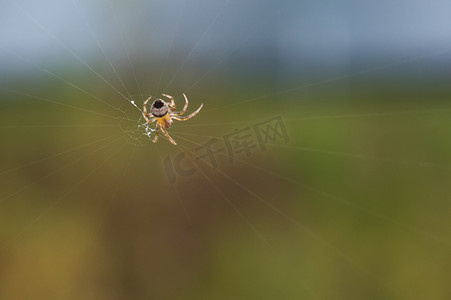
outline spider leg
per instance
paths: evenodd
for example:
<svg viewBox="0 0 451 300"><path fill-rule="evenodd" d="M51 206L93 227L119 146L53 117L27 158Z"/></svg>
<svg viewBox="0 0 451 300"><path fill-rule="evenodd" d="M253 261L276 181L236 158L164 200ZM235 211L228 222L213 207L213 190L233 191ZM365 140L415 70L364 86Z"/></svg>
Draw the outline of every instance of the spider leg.
<svg viewBox="0 0 451 300"><path fill-rule="evenodd" d="M178 116L184 114L186 111L188 107L188 99L186 95L184 93L183 95L185 99L185 104L183 109L181 110L183 111L177 112L175 114L175 112L172 114Z"/></svg>
<svg viewBox="0 0 451 300"><path fill-rule="evenodd" d="M185 117L182 117L177 115L171 114L171 118L179 121L184 121L188 120L193 117L202 109L203 105L202 103L201 106L195 111L189 115Z"/></svg>
<svg viewBox="0 0 451 300"><path fill-rule="evenodd" d="M158 119L154 117L149 118L151 119L147 118L151 115L147 115L147 117L143 112L143 116L147 123L152 123L156 121Z"/></svg>
<svg viewBox="0 0 451 300"><path fill-rule="evenodd" d="M171 111L174 111L176 109L175 102L173 96L172 96L165 94L161 94L164 96L170 99L171 101L170 105L169 105L171 109Z"/></svg>
<svg viewBox="0 0 451 300"><path fill-rule="evenodd" d="M166 130L162 125L160 128L163 133L167 138L173 145L176 145L176 142L171 138Z"/></svg>
<svg viewBox="0 0 451 300"><path fill-rule="evenodd" d="M155 128L155 136L153 140L154 143L156 143L158 139L158 128L160 127L158 122Z"/></svg>
<svg viewBox="0 0 451 300"><path fill-rule="evenodd" d="M146 106L148 102L152 97L151 95L148 99L147 98L143 105L143 110L144 114L148 115L147 114L147 110Z"/></svg>
<svg viewBox="0 0 451 300"><path fill-rule="evenodd" d="M148 99L147 98L143 105L143 112L142 114L145 119L148 123L152 123L155 122L156 119L155 118L151 118L149 121L148 117L150 116L147 112L147 108L146 106L148 102L152 97L151 95Z"/></svg>

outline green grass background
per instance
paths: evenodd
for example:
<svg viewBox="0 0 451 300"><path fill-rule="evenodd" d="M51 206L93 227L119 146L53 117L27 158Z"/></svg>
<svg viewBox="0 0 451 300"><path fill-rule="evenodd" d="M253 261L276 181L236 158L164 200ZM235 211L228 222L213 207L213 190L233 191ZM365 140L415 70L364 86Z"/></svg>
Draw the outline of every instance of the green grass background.
<svg viewBox="0 0 451 300"><path fill-rule="evenodd" d="M0 174L0 299L447 299L451 297L450 213L451 129L449 100L450 88L445 80L426 81L385 76L358 76L302 88L307 82L295 82L296 89L285 92L275 81L231 74L208 79L188 92L191 112L203 102L204 108L195 119L173 125L169 131L182 148L172 146L163 136L156 145L139 132L136 144L124 130L134 130L140 113L118 95L83 72L69 80L125 111L129 120L124 122L120 113L54 79L11 80L8 87L36 97L3 91L0 114L1 125ZM280 114L291 138L288 144L278 140L264 152L254 148L251 156L239 155L234 163L218 154L218 169L213 169L204 161L195 161L202 170L187 178L179 177L174 185L169 185L162 163L166 156L173 157L182 149L193 151L212 136L221 137ZM35 98L39 97L113 116L105 117ZM132 91L137 105L155 91L145 89ZM182 88L164 92L173 93L180 108L183 101ZM187 75L174 85L180 87L191 78Z"/></svg>

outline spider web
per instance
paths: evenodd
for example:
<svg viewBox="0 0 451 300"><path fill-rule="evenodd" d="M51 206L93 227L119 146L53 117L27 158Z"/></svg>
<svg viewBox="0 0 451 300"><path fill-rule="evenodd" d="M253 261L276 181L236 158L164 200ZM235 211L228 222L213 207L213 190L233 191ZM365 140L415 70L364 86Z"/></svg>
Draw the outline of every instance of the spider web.
<svg viewBox="0 0 451 300"><path fill-rule="evenodd" d="M285 298L404 298L414 299L425 293L436 299L446 298L446 263L451 242L448 233L450 151L446 142L449 134L448 74L446 68L440 67L449 55L450 45L436 40L448 40L447 10L428 4L400 2L384 16L385 2L373 7L334 3L323 4L268 1L218 1L132 2L66 0L62 1L8 1L4 13L0 55L7 76L0 74L2 148L0 234L0 298L83 298L94 294L101 298L215 298L222 297L279 298L283 290ZM205 106L195 119L172 126L169 132L179 145L175 147L163 138L152 144L154 130L142 119L141 105L150 96L173 95L178 106L184 91L194 107L203 102ZM372 38L370 60L351 53L369 53L351 45L363 34ZM397 44L377 39L386 35L406 43L409 53ZM404 270L421 268L427 271L408 275ZM273 120L282 120L259 131L259 126ZM432 46L416 46L425 36ZM54 272L36 275L43 265ZM404 282L418 282L418 293ZM261 145L256 134L269 133ZM409 23L416 10L424 16ZM26 279L28 289L16 288ZM371 19L383 15L386 23ZM275 132L284 126L286 135ZM388 51L394 46L401 55Z"/></svg>

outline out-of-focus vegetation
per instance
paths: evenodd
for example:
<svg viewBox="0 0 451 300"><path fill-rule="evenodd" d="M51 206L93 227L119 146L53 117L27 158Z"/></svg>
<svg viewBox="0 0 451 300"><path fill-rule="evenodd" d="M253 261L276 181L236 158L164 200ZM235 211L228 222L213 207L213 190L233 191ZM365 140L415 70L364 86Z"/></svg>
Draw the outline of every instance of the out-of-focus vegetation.
<svg viewBox="0 0 451 300"><path fill-rule="evenodd" d="M238 82L234 76L225 76L188 92L191 112L202 102L206 105L197 117L183 123L175 123L169 132L180 146L174 148L162 135L156 145L139 131L136 143L126 131L136 129L139 111L110 90L94 89L94 94L124 111L129 120L123 120L124 115L62 83L50 82L14 82L8 85L17 89L25 85L28 94L86 109L90 112L4 91L0 110L2 146L0 150L0 299L367 299L448 299L451 295L448 283L450 276L450 184L451 162L449 88L447 84L358 76L281 93L277 86L246 78ZM193 152L212 137L219 138L280 114L291 138L288 144L278 140L264 151L253 149L252 155L238 154L233 162L218 153L218 168L211 168L207 161L195 159ZM200 169L190 177L178 177L175 185L170 185L164 171L164 158L174 156L183 149ZM151 91L136 91L133 98L140 107ZM92 82L72 77L73 82L91 91ZM180 108L183 102L181 91L164 91L175 96Z"/></svg>

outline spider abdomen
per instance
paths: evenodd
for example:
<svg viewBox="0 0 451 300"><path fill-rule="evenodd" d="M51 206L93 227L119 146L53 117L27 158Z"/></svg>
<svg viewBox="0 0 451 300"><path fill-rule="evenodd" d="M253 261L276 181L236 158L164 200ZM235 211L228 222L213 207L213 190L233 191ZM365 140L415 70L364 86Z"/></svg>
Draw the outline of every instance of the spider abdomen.
<svg viewBox="0 0 451 300"><path fill-rule="evenodd" d="M164 101L160 99L157 99L152 103L151 108L151 114L155 117L160 118L165 116L168 114L169 110L168 106Z"/></svg>

